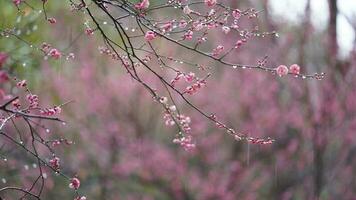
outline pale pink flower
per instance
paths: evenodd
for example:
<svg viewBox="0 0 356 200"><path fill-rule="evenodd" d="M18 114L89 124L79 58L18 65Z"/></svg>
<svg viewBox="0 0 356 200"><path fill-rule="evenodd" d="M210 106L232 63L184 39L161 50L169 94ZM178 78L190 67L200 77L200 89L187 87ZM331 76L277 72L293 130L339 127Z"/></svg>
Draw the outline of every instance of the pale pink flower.
<svg viewBox="0 0 356 200"><path fill-rule="evenodd" d="M231 29L227 26L223 26L222 29L222 31L226 34L228 34L229 33Z"/></svg>
<svg viewBox="0 0 356 200"><path fill-rule="evenodd" d="M60 166L60 159L57 157L55 157L49 161L50 166L57 171L59 170Z"/></svg>
<svg viewBox="0 0 356 200"><path fill-rule="evenodd" d="M13 3L17 6L19 6L21 2L21 0L13 0Z"/></svg>
<svg viewBox="0 0 356 200"><path fill-rule="evenodd" d="M223 52L224 48L224 46L220 45L219 45L214 49L213 50L212 56L213 54L213 56L217 56Z"/></svg>
<svg viewBox="0 0 356 200"><path fill-rule="evenodd" d="M276 72L279 76L283 76L288 74L288 69L285 65L281 65L276 68Z"/></svg>
<svg viewBox="0 0 356 200"><path fill-rule="evenodd" d="M195 73L191 72L189 74L185 75L185 78L187 82L192 82L193 81L195 77Z"/></svg>
<svg viewBox="0 0 356 200"><path fill-rule="evenodd" d="M19 87L26 87L27 85L27 84L26 80L21 80L23 81L20 81L16 84L18 88Z"/></svg>
<svg viewBox="0 0 356 200"><path fill-rule="evenodd" d="M298 75L300 72L300 66L298 64L294 64L289 67L289 71L293 74L294 74Z"/></svg>
<svg viewBox="0 0 356 200"><path fill-rule="evenodd" d="M149 0L143 0L143 1L135 5L135 8L140 10L147 9L148 8L150 4Z"/></svg>
<svg viewBox="0 0 356 200"><path fill-rule="evenodd" d="M151 41L156 38L156 34L152 31L147 31L145 35L145 40L147 41Z"/></svg>
<svg viewBox="0 0 356 200"><path fill-rule="evenodd" d="M193 31L189 30L184 34L183 38L189 40L191 40L193 37Z"/></svg>
<svg viewBox="0 0 356 200"><path fill-rule="evenodd" d="M179 25L180 28L185 28L187 26L187 22L184 20L180 20Z"/></svg>
<svg viewBox="0 0 356 200"><path fill-rule="evenodd" d="M90 28L87 28L85 31L86 34L89 35L93 35L94 34L94 30Z"/></svg>
<svg viewBox="0 0 356 200"><path fill-rule="evenodd" d="M80 180L77 178L72 178L69 185L69 188L77 190L80 186Z"/></svg>
<svg viewBox="0 0 356 200"><path fill-rule="evenodd" d="M61 57L61 53L56 49L54 48L50 50L49 54L52 58L57 59L59 59Z"/></svg>
<svg viewBox="0 0 356 200"><path fill-rule="evenodd" d="M241 11L238 9L236 9L232 11L232 15L235 19L239 19L241 16Z"/></svg>
<svg viewBox="0 0 356 200"><path fill-rule="evenodd" d="M189 7L188 5L183 8L183 13L188 15L188 14L192 13L192 11Z"/></svg>
<svg viewBox="0 0 356 200"><path fill-rule="evenodd" d="M54 24L58 21L54 18L49 18L47 19L49 23Z"/></svg>
<svg viewBox="0 0 356 200"><path fill-rule="evenodd" d="M218 0L205 0L205 4L208 6L212 6L216 5L217 1Z"/></svg>

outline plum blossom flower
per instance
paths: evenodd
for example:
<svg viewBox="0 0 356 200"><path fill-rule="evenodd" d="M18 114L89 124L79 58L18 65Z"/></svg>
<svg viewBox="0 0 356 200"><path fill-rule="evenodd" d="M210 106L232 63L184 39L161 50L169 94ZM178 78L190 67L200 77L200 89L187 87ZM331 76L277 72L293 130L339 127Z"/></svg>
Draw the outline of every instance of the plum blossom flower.
<svg viewBox="0 0 356 200"><path fill-rule="evenodd" d="M228 34L230 31L231 30L230 27L226 26L224 26L223 25L222 30L225 34Z"/></svg>
<svg viewBox="0 0 356 200"><path fill-rule="evenodd" d="M210 7L216 5L217 1L218 0L205 0L205 4Z"/></svg>
<svg viewBox="0 0 356 200"><path fill-rule="evenodd" d="M294 64L289 67L289 71L293 74L297 75L300 74L300 66L298 64Z"/></svg>
<svg viewBox="0 0 356 200"><path fill-rule="evenodd" d="M19 81L16 85L18 87L26 87L27 85L27 84L26 80L21 80L23 81Z"/></svg>
<svg viewBox="0 0 356 200"><path fill-rule="evenodd" d="M212 56L213 54L213 56L217 56L223 52L224 48L224 46L220 45L219 45L214 49L213 50Z"/></svg>
<svg viewBox="0 0 356 200"><path fill-rule="evenodd" d="M180 145L187 151L194 149L196 146L194 142L193 141L192 137L189 135L187 135L187 136L179 138L175 138L172 142Z"/></svg>
<svg viewBox="0 0 356 200"><path fill-rule="evenodd" d="M59 170L60 164L60 159L57 157L55 157L49 161L50 166L56 170L57 172Z"/></svg>
<svg viewBox="0 0 356 200"><path fill-rule="evenodd" d="M165 25L160 26L160 29L164 32L168 32L172 30L173 26L172 22L168 22L164 24Z"/></svg>
<svg viewBox="0 0 356 200"><path fill-rule="evenodd" d="M54 48L50 50L49 54L52 58L57 59L59 59L61 56L60 50L59 52L58 50Z"/></svg>
<svg viewBox="0 0 356 200"><path fill-rule="evenodd" d="M184 34L183 39L191 40L193 37L193 31L191 30L189 30Z"/></svg>
<svg viewBox="0 0 356 200"><path fill-rule="evenodd" d="M194 11L190 9L188 5L186 5L183 9L183 13L188 15L189 14L193 12Z"/></svg>
<svg viewBox="0 0 356 200"><path fill-rule="evenodd" d="M193 81L195 77L195 73L191 72L189 74L185 75L185 78L187 82L192 82Z"/></svg>
<svg viewBox="0 0 356 200"><path fill-rule="evenodd" d="M94 29L90 28L87 28L85 31L86 35L93 35L94 33Z"/></svg>
<svg viewBox="0 0 356 200"><path fill-rule="evenodd" d="M232 11L232 15L235 19L239 19L241 16L241 11L238 9L236 9Z"/></svg>
<svg viewBox="0 0 356 200"><path fill-rule="evenodd" d="M156 34L152 31L147 31L144 38L145 38L146 41L151 41L156 38Z"/></svg>
<svg viewBox="0 0 356 200"><path fill-rule="evenodd" d="M288 74L288 69L285 65L281 65L276 68L276 72L280 77Z"/></svg>
<svg viewBox="0 0 356 200"><path fill-rule="evenodd" d="M187 22L184 20L180 20L179 25L180 28L185 28L187 26Z"/></svg>
<svg viewBox="0 0 356 200"><path fill-rule="evenodd" d="M75 200L86 200L88 199L84 196L79 197L81 196L79 196L74 199Z"/></svg>
<svg viewBox="0 0 356 200"><path fill-rule="evenodd" d="M149 0L144 0L141 2L136 4L135 7L136 9L140 10L147 9L148 8L150 4Z"/></svg>
<svg viewBox="0 0 356 200"><path fill-rule="evenodd" d="M17 6L19 6L22 0L13 0L13 3Z"/></svg>
<svg viewBox="0 0 356 200"><path fill-rule="evenodd" d="M77 178L72 178L69 185L69 188L77 190L80 186L80 180Z"/></svg>
<svg viewBox="0 0 356 200"><path fill-rule="evenodd" d="M54 24L58 21L54 18L49 18L47 19L49 23Z"/></svg>

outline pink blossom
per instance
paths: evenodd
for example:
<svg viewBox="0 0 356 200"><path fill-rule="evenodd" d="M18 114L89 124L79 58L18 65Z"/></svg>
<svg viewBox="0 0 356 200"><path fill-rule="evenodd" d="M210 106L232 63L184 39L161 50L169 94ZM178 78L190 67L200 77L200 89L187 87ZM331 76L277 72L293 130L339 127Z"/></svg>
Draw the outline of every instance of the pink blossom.
<svg viewBox="0 0 356 200"><path fill-rule="evenodd" d="M183 39L191 40L193 37L193 31L191 30L189 30L184 34Z"/></svg>
<svg viewBox="0 0 356 200"><path fill-rule="evenodd" d="M183 8L183 13L188 15L188 14L192 13L192 11L189 7L188 5Z"/></svg>
<svg viewBox="0 0 356 200"><path fill-rule="evenodd" d="M19 6L22 1L23 0L13 0L13 3L17 6Z"/></svg>
<svg viewBox="0 0 356 200"><path fill-rule="evenodd" d="M88 35L93 35L94 33L94 29L88 28L85 30L85 33Z"/></svg>
<svg viewBox="0 0 356 200"><path fill-rule="evenodd" d="M202 29L203 29L204 26L203 25L200 21L195 21L193 24L193 26L194 30L199 31Z"/></svg>
<svg viewBox="0 0 356 200"><path fill-rule="evenodd" d="M60 164L60 159L57 157L55 157L49 161L50 166L57 171L59 170Z"/></svg>
<svg viewBox="0 0 356 200"><path fill-rule="evenodd" d="M179 23L179 27L181 28L185 28L187 26L187 22L185 20L181 20Z"/></svg>
<svg viewBox="0 0 356 200"><path fill-rule="evenodd" d="M174 139L173 142L174 143L181 145L186 151L188 151L193 149L197 146L193 143L192 138L189 134L188 136L183 137Z"/></svg>
<svg viewBox="0 0 356 200"><path fill-rule="evenodd" d="M219 45L214 49L213 50L212 56L213 54L213 56L217 56L221 54L223 52L224 48L224 46L220 45Z"/></svg>
<svg viewBox="0 0 356 200"><path fill-rule="evenodd" d="M16 84L18 88L19 87L26 87L27 85L27 84L26 80L21 80L23 81L20 81Z"/></svg>
<svg viewBox="0 0 356 200"><path fill-rule="evenodd" d="M152 31L147 31L145 35L145 40L147 41L151 41L156 38L156 34Z"/></svg>
<svg viewBox="0 0 356 200"><path fill-rule="evenodd" d="M79 196L74 199L75 200L86 200L88 199L84 196L79 197L81 196Z"/></svg>
<svg viewBox="0 0 356 200"><path fill-rule="evenodd" d="M222 31L226 34L228 34L229 33L231 29L227 26L223 26L222 29Z"/></svg>
<svg viewBox="0 0 356 200"><path fill-rule="evenodd" d="M232 15L235 19L239 19L241 16L241 11L238 9L236 9L232 11Z"/></svg>
<svg viewBox="0 0 356 200"><path fill-rule="evenodd" d="M293 74L297 74L296 75L300 74L300 66L298 64L294 64L289 67L289 71Z"/></svg>
<svg viewBox="0 0 356 200"><path fill-rule="evenodd" d="M50 50L49 54L52 58L57 59L59 59L61 56L60 50L59 52L58 50L54 48Z"/></svg>
<svg viewBox="0 0 356 200"><path fill-rule="evenodd" d="M80 180L77 178L72 178L69 185L69 188L77 190L80 186Z"/></svg>
<svg viewBox="0 0 356 200"><path fill-rule="evenodd" d="M50 21L51 24L55 24L57 22L55 18L49 18L47 19L49 23Z"/></svg>
<svg viewBox="0 0 356 200"><path fill-rule="evenodd" d="M164 32L168 32L171 31L173 26L172 22L168 22L166 23L159 28Z"/></svg>
<svg viewBox="0 0 356 200"><path fill-rule="evenodd" d="M205 4L210 7L211 6L212 6L216 5L217 1L218 0L205 0Z"/></svg>
<svg viewBox="0 0 356 200"><path fill-rule="evenodd" d="M279 76L283 76L288 74L288 69L285 65L281 65L277 67L276 70L276 71Z"/></svg>
<svg viewBox="0 0 356 200"><path fill-rule="evenodd" d="M148 8L150 4L149 0L143 0L142 2L135 5L135 8L139 10L147 9Z"/></svg>
<svg viewBox="0 0 356 200"><path fill-rule="evenodd" d="M195 77L195 73L191 72L189 74L185 75L185 78L187 82L192 82L193 81Z"/></svg>
<svg viewBox="0 0 356 200"><path fill-rule="evenodd" d="M235 48L238 48L242 46L244 42L243 40L238 40L235 44Z"/></svg>

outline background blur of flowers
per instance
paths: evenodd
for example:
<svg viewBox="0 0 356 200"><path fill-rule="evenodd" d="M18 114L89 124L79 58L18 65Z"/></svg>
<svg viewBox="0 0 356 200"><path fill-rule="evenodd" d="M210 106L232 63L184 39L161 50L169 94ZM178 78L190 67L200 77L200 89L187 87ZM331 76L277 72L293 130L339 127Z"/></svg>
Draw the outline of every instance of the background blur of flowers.
<svg viewBox="0 0 356 200"><path fill-rule="evenodd" d="M206 88L192 98L198 106L212 112L240 130L255 136L270 136L277 140L273 145L261 146L234 141L187 107L182 109L191 116L193 133L198 147L192 152L187 152L172 143L175 131L165 127L162 112L145 91L128 77L119 65L98 53L99 37L85 35L81 25L88 19L70 13L67 4L60 1L49 1L49 11L57 20L57 25L43 24L41 14L29 9L20 15L10 1L1 1L0 28L8 28L15 25L21 29L20 35L38 45L45 41L76 54L75 60L44 60L39 53L20 41L0 37L0 70L5 69L19 77L27 79L31 89L48 102L60 103L70 100L75 101L63 108L63 118L69 122L63 126L51 126L49 135L56 133L72 139L76 144L59 151L62 158L63 171L76 172L82 181L82 191L90 199L244 199L345 199L356 199L356 161L354 157L356 150L356 38L356 4L348 0L338 0L339 11L333 5L337 0L279 1L275 0L251 1L246 0L236 1L224 0L234 7L244 8L253 7L264 10L259 17L260 29L279 32L279 38L258 39L248 45L234 57L241 63L256 63L259 58L269 54L269 66L298 63L304 72L324 71L328 75L321 81L283 78L248 70L241 71L218 67ZM0 184L25 182L33 169L33 161L24 155L1 151L16 158L13 162L0 162ZM44 199L71 199L67 185L54 175L50 173ZM184 54L183 49L166 49ZM1 88L9 87L0 80ZM227 37L225 43L231 42Z"/></svg>

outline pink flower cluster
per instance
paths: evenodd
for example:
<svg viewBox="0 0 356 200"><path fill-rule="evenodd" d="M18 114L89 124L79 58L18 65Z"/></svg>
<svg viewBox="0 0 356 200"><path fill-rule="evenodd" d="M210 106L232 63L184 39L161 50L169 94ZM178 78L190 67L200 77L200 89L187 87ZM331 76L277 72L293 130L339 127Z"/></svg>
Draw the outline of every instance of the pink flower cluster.
<svg viewBox="0 0 356 200"><path fill-rule="evenodd" d="M57 59L61 58L62 54L60 51L55 48L52 48L50 44L44 43L41 46L41 50L47 55L51 56L52 58Z"/></svg>
<svg viewBox="0 0 356 200"><path fill-rule="evenodd" d="M298 75L300 74L300 66L296 64L294 64L290 66L288 70L288 67L284 65L282 65L278 66L275 70L276 70L277 75L282 76L287 75L289 71L291 74Z"/></svg>
<svg viewBox="0 0 356 200"><path fill-rule="evenodd" d="M173 143L178 144L181 146L187 151L194 149L196 146L192 139L192 136L188 135L186 136L184 136L179 138L175 138L173 141Z"/></svg>
<svg viewBox="0 0 356 200"><path fill-rule="evenodd" d="M212 56L216 56L215 57L221 54L224 50L224 46L220 45L217 46L217 47L213 49Z"/></svg>
<svg viewBox="0 0 356 200"><path fill-rule="evenodd" d="M183 93L185 94L186 93L191 95L197 92L198 90L206 85L206 81L204 80L197 80L196 83L193 84L193 85L186 87L185 91Z"/></svg>
<svg viewBox="0 0 356 200"><path fill-rule="evenodd" d="M62 109L61 108L60 106L56 106L52 108L45 108L40 110L40 112L42 115L51 116L58 114L60 114Z"/></svg>
<svg viewBox="0 0 356 200"><path fill-rule="evenodd" d="M26 97L30 104L29 107L32 108L37 108L39 104L39 99L37 95L30 94L29 93Z"/></svg>

